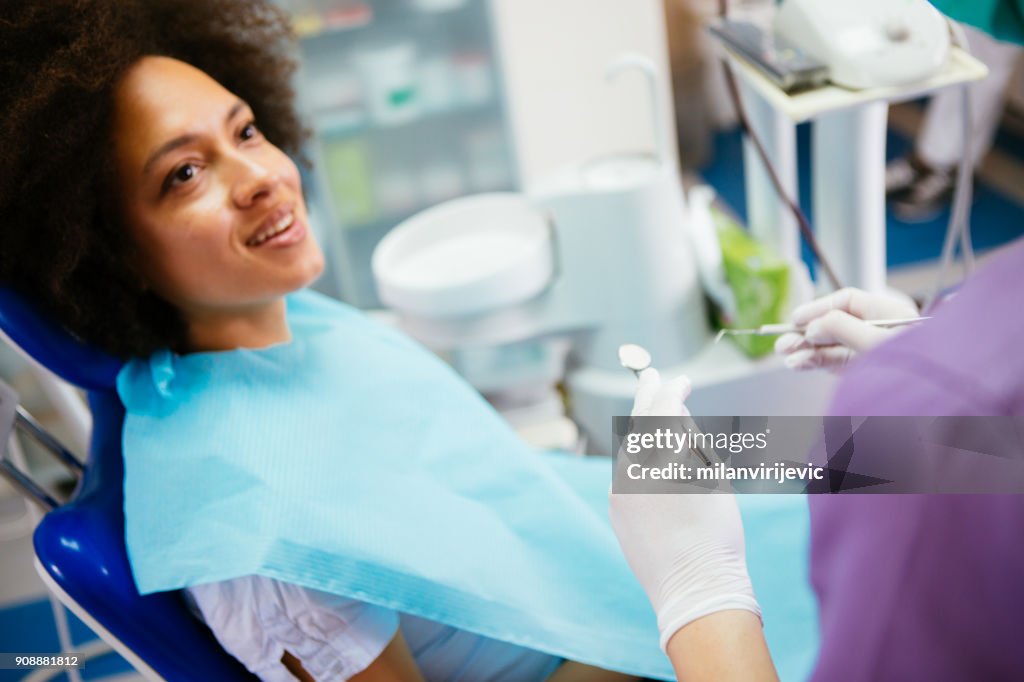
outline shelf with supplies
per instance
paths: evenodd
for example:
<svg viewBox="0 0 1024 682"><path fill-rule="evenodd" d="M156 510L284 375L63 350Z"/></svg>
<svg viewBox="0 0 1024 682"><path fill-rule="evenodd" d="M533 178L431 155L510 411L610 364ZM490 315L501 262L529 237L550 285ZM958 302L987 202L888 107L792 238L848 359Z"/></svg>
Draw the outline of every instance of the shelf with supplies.
<svg viewBox="0 0 1024 682"><path fill-rule="evenodd" d="M404 136L392 136L373 144L364 138L323 138L318 146L317 159L326 196L331 199L334 214L347 231L358 231L366 226L388 221L459 196L484 192L509 190L516 186L514 166L500 125L486 116L442 131L434 130L429 135L410 129Z"/></svg>
<svg viewBox="0 0 1024 682"><path fill-rule="evenodd" d="M416 23L424 17L447 15L471 6L471 0L407 0L403 2L364 0L282 0L283 4L292 13L292 22L296 35L302 40L313 40L362 28L383 19L387 23Z"/></svg>
<svg viewBox="0 0 1024 682"><path fill-rule="evenodd" d="M491 56L482 50L463 49L457 52L424 52L414 40L394 41L355 51L336 61L324 59L316 68L312 65L306 69L302 100L304 108L311 112L317 133L328 135L358 135L365 131L378 128L392 129L437 116L457 115L466 110L492 108L498 104L500 93Z"/></svg>
<svg viewBox="0 0 1024 682"><path fill-rule="evenodd" d="M374 18L374 12L371 5L367 3L351 3L347 5L342 5L331 11L323 12L308 9L302 12L293 15L292 22L296 35L303 40L340 33L370 25Z"/></svg>
<svg viewBox="0 0 1024 682"><path fill-rule="evenodd" d="M489 0L278 0L291 14L300 38L300 68L295 82L301 110L315 133L307 150L314 167L308 172L313 199L327 229L332 275L340 298L364 308L379 305L370 267L371 253L381 238L402 221L431 206L468 194L517 189L519 180L499 53L495 39Z"/></svg>
<svg viewBox="0 0 1024 682"><path fill-rule="evenodd" d="M326 140L336 140L368 137L377 134L401 134L406 130L449 124L454 121L460 121L482 115L492 115L500 107L497 99L469 104L461 104L449 109L425 112L402 122L384 124L371 119L367 112L360 110L345 109L314 112L312 116L313 127L316 134Z"/></svg>

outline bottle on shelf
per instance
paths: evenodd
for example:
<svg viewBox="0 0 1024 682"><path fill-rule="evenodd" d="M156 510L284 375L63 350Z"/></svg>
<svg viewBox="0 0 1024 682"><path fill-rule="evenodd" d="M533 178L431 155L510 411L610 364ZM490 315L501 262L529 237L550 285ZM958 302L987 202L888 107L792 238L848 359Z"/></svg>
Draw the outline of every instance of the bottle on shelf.
<svg viewBox="0 0 1024 682"><path fill-rule="evenodd" d="M415 120L420 114L420 103L416 75L417 45L412 39L403 39L360 48L353 57L355 69L362 81L371 119L376 124L384 127L401 125Z"/></svg>

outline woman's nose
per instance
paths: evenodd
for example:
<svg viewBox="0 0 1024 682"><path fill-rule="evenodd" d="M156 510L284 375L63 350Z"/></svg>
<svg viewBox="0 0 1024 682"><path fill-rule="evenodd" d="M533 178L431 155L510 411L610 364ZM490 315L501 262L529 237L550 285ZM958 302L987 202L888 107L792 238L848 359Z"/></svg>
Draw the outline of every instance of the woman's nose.
<svg viewBox="0 0 1024 682"><path fill-rule="evenodd" d="M235 204L242 208L247 208L272 195L275 189L282 182L282 174L271 161L238 154L233 163L235 177L233 185L233 197Z"/></svg>

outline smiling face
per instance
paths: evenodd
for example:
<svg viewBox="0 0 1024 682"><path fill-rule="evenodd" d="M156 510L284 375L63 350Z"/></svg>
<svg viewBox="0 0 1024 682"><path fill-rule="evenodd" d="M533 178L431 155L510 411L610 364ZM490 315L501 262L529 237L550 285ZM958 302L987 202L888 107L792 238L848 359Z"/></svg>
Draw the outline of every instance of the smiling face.
<svg viewBox="0 0 1024 682"><path fill-rule="evenodd" d="M201 71L175 59L148 56L139 61L121 81L115 93L114 159L119 185L119 204L126 224L139 251L138 273L155 292L182 312L189 326L228 324L268 307L279 306L282 295L310 284L323 270L324 258L310 230L298 171L293 161L263 137L248 105Z"/></svg>

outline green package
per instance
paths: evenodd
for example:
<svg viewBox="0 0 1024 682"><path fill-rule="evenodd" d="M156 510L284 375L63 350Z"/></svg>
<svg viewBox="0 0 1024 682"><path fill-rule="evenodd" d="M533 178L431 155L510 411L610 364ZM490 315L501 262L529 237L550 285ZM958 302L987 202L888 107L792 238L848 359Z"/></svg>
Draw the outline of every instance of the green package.
<svg viewBox="0 0 1024 682"><path fill-rule="evenodd" d="M346 227L353 228L367 223L377 218L377 208L374 201L368 154L364 144L359 141L329 140L324 147L324 158L331 196L338 218Z"/></svg>
<svg viewBox="0 0 1024 682"><path fill-rule="evenodd" d="M734 219L713 207L712 215L722 253L725 276L736 300L736 314L729 320L720 320L723 327L736 329L755 328L765 324L782 322L789 293L790 268L786 262L770 249L752 238ZM738 335L730 338L751 357L758 357L772 352L776 336Z"/></svg>

